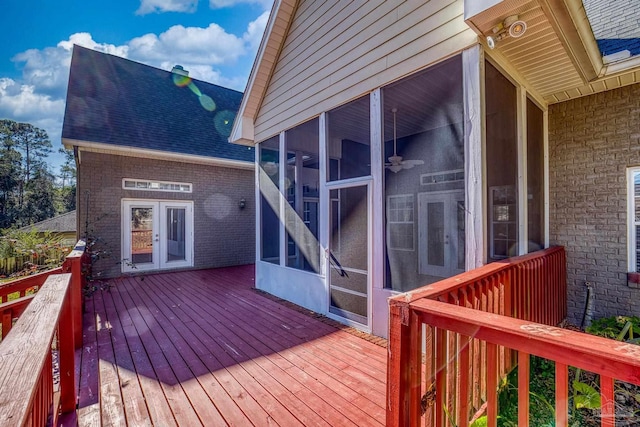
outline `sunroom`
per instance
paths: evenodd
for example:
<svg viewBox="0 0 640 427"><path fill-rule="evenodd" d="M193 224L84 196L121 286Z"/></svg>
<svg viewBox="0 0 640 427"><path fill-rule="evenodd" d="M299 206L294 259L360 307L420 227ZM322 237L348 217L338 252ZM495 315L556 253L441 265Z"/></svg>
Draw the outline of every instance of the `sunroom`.
<svg viewBox="0 0 640 427"><path fill-rule="evenodd" d="M345 2L281 1L275 7L229 141L256 146L257 218L256 287L381 337L388 333L388 298L474 269L494 261L538 251L552 244L570 245L578 238L569 232L565 237L559 210L550 210L549 106L565 101L635 83L636 56L605 65L581 3L533 0L528 2L492 1L367 2L363 4ZM585 276L572 264L570 292L581 298ZM577 316L579 301L570 302L570 315ZM508 30L515 24L519 31L511 35ZM563 151L560 163L571 155Z"/></svg>

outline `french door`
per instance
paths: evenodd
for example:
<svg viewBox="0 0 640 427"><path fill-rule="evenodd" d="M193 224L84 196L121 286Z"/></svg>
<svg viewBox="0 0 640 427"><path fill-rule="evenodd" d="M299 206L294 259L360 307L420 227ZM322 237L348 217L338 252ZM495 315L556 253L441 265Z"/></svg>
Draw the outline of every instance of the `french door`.
<svg viewBox="0 0 640 427"><path fill-rule="evenodd" d="M122 204L123 214L123 251L122 272L155 270L193 266L193 203L182 201L123 200Z"/></svg>
<svg viewBox="0 0 640 427"><path fill-rule="evenodd" d="M419 252L419 268L420 274L439 277L449 277L464 271L465 267L465 231L464 194L461 190L437 193L422 193L418 194L419 238L418 248Z"/></svg>

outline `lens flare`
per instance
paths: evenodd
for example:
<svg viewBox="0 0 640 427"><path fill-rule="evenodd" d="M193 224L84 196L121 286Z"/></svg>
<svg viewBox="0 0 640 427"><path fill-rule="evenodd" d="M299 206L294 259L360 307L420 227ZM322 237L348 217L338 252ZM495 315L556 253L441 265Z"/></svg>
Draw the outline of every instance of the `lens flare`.
<svg viewBox="0 0 640 427"><path fill-rule="evenodd" d="M198 87L192 82L191 81L188 85L189 89L197 96L200 97L202 94Z"/></svg>
<svg viewBox="0 0 640 427"><path fill-rule="evenodd" d="M209 111L213 111L216 109L216 105L212 98L207 95L203 95L205 94L199 96L199 101L201 105L205 110Z"/></svg>
<svg viewBox="0 0 640 427"><path fill-rule="evenodd" d="M235 115L232 111L228 110L224 110L217 113L214 118L214 124L216 129L221 136L228 137L230 134L233 126Z"/></svg>
<svg viewBox="0 0 640 427"><path fill-rule="evenodd" d="M172 79L175 85L179 87L183 87L187 86L191 84L192 80L190 77L174 73L172 75Z"/></svg>

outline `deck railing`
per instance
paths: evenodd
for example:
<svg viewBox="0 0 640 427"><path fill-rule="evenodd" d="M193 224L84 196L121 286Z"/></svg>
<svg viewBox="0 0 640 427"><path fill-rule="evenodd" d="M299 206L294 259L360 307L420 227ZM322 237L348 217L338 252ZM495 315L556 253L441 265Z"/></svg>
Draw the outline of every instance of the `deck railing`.
<svg viewBox="0 0 640 427"><path fill-rule="evenodd" d="M492 332L499 337L500 326L507 328L513 318L525 321L527 325L536 325L529 334L535 339L537 331L559 324L566 316L566 268L565 253L563 247L554 247L523 256L489 264L482 267L390 299L388 380L387 389L387 426L420 425L420 419L424 415L426 425L442 426L455 420L457 427L467 426L475 416L486 412L491 421L497 413L496 393L498 380L511 370L520 359L512 350L523 350L515 346L504 345L501 337L488 339L477 336L481 325L473 323L481 315L495 321L496 329ZM442 321L430 311L434 306L447 308L457 313L470 325L458 330Z"/></svg>
<svg viewBox="0 0 640 427"><path fill-rule="evenodd" d="M57 269L8 283L0 287L3 322L3 339L0 345L0 425L13 426L31 425L36 426L55 425L58 414L73 412L76 406L75 361L75 349L82 346L82 289L83 283L82 264L86 259L84 242L80 242L68 256L63 266ZM18 298L8 301L8 295L17 294ZM58 363L58 369L54 372L54 361ZM54 384L54 377L59 381L59 387Z"/></svg>

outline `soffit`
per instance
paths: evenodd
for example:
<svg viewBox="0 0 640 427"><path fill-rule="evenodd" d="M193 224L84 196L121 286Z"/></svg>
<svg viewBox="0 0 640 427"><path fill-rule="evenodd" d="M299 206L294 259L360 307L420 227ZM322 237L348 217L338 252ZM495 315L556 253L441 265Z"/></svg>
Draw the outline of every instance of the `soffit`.
<svg viewBox="0 0 640 427"><path fill-rule="evenodd" d="M499 41L493 52L508 63L519 77L524 80L525 84L548 103L554 103L634 83L640 82L639 67L621 67L604 66L581 0L505 0L467 19L467 23L480 35L483 42L493 33L492 29L504 21L508 16L516 15L527 23L527 31L519 38L508 37Z"/></svg>

